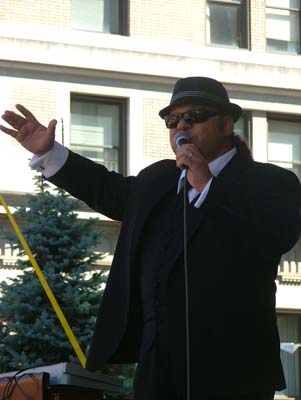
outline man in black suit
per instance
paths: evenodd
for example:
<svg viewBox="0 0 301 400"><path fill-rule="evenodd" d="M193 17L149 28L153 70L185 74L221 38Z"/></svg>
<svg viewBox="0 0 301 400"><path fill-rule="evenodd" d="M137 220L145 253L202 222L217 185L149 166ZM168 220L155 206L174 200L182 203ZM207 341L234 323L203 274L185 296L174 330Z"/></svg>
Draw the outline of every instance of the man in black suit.
<svg viewBox="0 0 301 400"><path fill-rule="evenodd" d="M285 385L281 364L275 307L275 280L281 255L289 250L300 236L301 185L293 173L273 165L255 162L246 146L233 132L234 124L241 115L241 107L230 102L225 88L215 80L202 77L189 77L176 82L170 104L159 112L170 131L170 143L175 155L176 160L163 160L144 169L135 177L124 177L74 153L54 142L55 123L53 119L45 129L24 106L16 105L23 116L7 110L2 118L13 128L0 127L35 154L30 166L42 171L46 178L88 204L93 209L122 222L120 234L106 289L97 321L88 357L87 368L92 371L99 369L107 362L138 362L135 385L135 400L184 400L190 393L190 400L272 400L275 390L282 390ZM189 186L187 213L187 280L189 304L188 317L186 307L182 217L183 213L183 182L186 178ZM176 149L175 136L180 131L187 132L189 141ZM189 342L186 336L186 321L189 327Z"/></svg>

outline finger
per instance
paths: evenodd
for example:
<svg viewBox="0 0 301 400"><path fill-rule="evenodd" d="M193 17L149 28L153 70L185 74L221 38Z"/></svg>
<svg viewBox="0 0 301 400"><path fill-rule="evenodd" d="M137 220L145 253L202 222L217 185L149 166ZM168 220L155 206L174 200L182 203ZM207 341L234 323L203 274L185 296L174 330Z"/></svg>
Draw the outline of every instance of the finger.
<svg viewBox="0 0 301 400"><path fill-rule="evenodd" d="M20 104L16 104L16 109L22 114L29 120L33 121L37 121L37 120L33 114L27 109L22 105Z"/></svg>
<svg viewBox="0 0 301 400"><path fill-rule="evenodd" d="M195 145L191 144L186 144L176 149L176 154L179 155L185 154L187 155L191 153L193 153L195 154L199 152Z"/></svg>
<svg viewBox="0 0 301 400"><path fill-rule="evenodd" d="M13 137L16 137L17 133L17 131L13 129L8 128L1 125L0 126L0 130L1 130L7 134Z"/></svg>
<svg viewBox="0 0 301 400"><path fill-rule="evenodd" d="M57 120L54 119L50 121L48 125L48 129L52 131L56 130L55 129L57 124Z"/></svg>
<svg viewBox="0 0 301 400"><path fill-rule="evenodd" d="M176 158L176 162L177 166L181 169L185 168L189 169L191 166L192 165L191 160L186 154L184 154Z"/></svg>
<svg viewBox="0 0 301 400"><path fill-rule="evenodd" d="M176 157L178 160L182 159L186 161L190 161L194 158L196 158L197 153L193 152L194 151L188 148L186 149L180 149L182 150L176 153Z"/></svg>
<svg viewBox="0 0 301 400"><path fill-rule="evenodd" d="M26 120L25 119L25 118L19 115L12 111L4 111L6 112L2 115L2 119L14 128L16 129L20 129Z"/></svg>

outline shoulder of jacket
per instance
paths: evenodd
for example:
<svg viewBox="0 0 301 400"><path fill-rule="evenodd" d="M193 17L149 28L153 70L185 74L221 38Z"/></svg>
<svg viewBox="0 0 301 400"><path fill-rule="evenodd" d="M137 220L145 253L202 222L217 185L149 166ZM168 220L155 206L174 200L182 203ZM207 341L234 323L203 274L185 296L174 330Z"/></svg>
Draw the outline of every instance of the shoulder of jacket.
<svg viewBox="0 0 301 400"><path fill-rule="evenodd" d="M287 189L289 187L293 187L300 188L300 182L296 174L292 171L276 165L275 164L253 161L251 167L248 172L250 177L254 178L256 182L264 184L266 186L277 186L282 187Z"/></svg>
<svg viewBox="0 0 301 400"><path fill-rule="evenodd" d="M272 175L284 176L292 176L290 175L296 176L293 172L289 170L274 164L255 161L252 162L253 167L256 172L268 173Z"/></svg>
<svg viewBox="0 0 301 400"><path fill-rule="evenodd" d="M164 159L149 165L140 171L137 177L140 178L145 178L143 177L162 175L163 173L170 172L176 170L176 165L175 160L169 159Z"/></svg>

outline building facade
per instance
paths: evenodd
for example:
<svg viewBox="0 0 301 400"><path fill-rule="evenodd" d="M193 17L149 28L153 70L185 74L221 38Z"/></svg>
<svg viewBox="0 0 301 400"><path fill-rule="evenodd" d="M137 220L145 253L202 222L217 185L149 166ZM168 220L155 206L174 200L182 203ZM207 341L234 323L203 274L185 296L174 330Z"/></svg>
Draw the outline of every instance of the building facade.
<svg viewBox="0 0 301 400"><path fill-rule="evenodd" d="M168 132L157 112L169 102L174 83L179 78L189 76L208 76L223 82L232 100L242 107L243 115L236 125L236 131L248 140L256 160L275 163L294 171L301 179L301 0L185 0L121 0L2 0L0 10L0 105L2 110L14 108L15 103L25 104L44 125L54 118L58 120L56 139L72 149L123 174L133 175L152 162L173 156L169 147ZM281 260L277 282L277 305L280 335L283 342L301 342L301 242ZM33 192L33 174L27 166L30 155L9 137L4 134L0 136L0 190L12 208L24 203L24 194ZM277 394L278 398L296 398L301 395L300 354L298 350L293 354L282 353L287 381L287 391ZM100 251L107 253L102 263L109 267L120 225L99 215L101 227L104 233ZM16 273L14 266L16 257L6 243L2 242L0 248L0 279ZM0 230L6 230L9 225L2 206L0 212ZM81 218L89 217L90 211L84 205L79 211Z"/></svg>

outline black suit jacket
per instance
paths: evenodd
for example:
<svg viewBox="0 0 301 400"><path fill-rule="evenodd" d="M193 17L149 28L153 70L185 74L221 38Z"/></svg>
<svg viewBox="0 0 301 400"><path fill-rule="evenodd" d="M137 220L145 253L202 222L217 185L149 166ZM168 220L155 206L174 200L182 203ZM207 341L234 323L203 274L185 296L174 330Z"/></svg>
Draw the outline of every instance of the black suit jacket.
<svg viewBox="0 0 301 400"><path fill-rule="evenodd" d="M281 255L289 250L299 238L301 225L300 218L301 193L299 181L293 173L273 165L259 163L245 158L238 152L213 181L206 199L199 209L191 209L188 216L188 226L191 364L192 387L199 384L201 370L210 394L243 393L250 389L271 390L284 388L284 381L279 352L279 340L276 324L275 301L275 280ZM152 210L169 190L176 187L180 172L177 168L174 160L164 160L154 164L141 171L137 177L124 177L71 152L68 159L61 170L49 180L88 204L93 209L122 222L121 229L109 277L99 313L87 361L87 368L92 371L99 369L107 362L137 362L142 331L141 307L137 287L136 256L143 239L143 229ZM169 339L170 349L184 359L185 330L183 293L179 293L179 284L183 279L182 257L183 245L180 241L172 244L166 252L164 262L169 271L167 292L168 304L168 321L172 334Z"/></svg>

